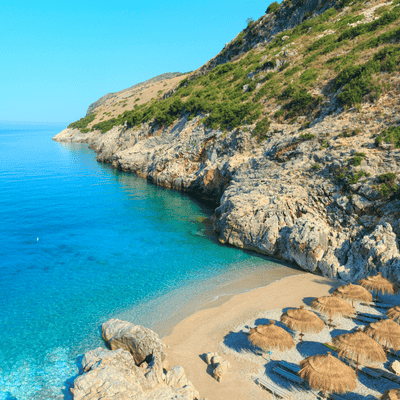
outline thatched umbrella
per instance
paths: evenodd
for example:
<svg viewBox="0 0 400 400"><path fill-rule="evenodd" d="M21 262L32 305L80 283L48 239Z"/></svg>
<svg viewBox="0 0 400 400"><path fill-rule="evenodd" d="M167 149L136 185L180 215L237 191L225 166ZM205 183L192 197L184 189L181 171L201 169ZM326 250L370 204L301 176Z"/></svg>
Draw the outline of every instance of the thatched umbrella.
<svg viewBox="0 0 400 400"><path fill-rule="evenodd" d="M325 399L325 392L345 393L345 392L353 390L357 387L357 380L355 372L348 366L328 352L328 355L319 355L308 357L300 362L300 367L299 376L308 382L311 388L323 391L323 396Z"/></svg>
<svg viewBox="0 0 400 400"><path fill-rule="evenodd" d="M331 327L332 319L333 315L350 315L354 313L354 307L344 300L339 297L327 296L321 296L323 297L316 298L311 302L311 307L316 309L321 312L329 316L328 323L329 321L329 327Z"/></svg>
<svg viewBox="0 0 400 400"><path fill-rule="evenodd" d="M389 389L391 390L386 390L383 394L379 399L380 400L400 400L400 389Z"/></svg>
<svg viewBox="0 0 400 400"><path fill-rule="evenodd" d="M359 280L358 284L367 289L371 291L376 293L376 299L379 293L386 294L394 294L398 292L398 287L387 279L382 276L381 272L377 272L379 273L375 276L368 276L367 278Z"/></svg>
<svg viewBox="0 0 400 400"><path fill-rule="evenodd" d="M390 347L396 350L400 350L400 326L391 319L384 320L380 320L376 322L371 323L365 327L364 332L371 337L381 344L386 348Z"/></svg>
<svg viewBox="0 0 400 400"><path fill-rule="evenodd" d="M333 338L333 344L339 348L339 357L350 358L355 359L356 365L356 372L358 375L358 367L361 361L362 363L377 362L383 362L387 359L384 351L381 345L373 339L367 335L360 328L356 332L339 335Z"/></svg>
<svg viewBox="0 0 400 400"><path fill-rule="evenodd" d="M373 300L371 293L361 286L350 283L348 285L344 285L339 287L335 289L332 295L341 297L348 300L351 300L353 307L354 305L354 300L367 301L369 302Z"/></svg>
<svg viewBox="0 0 400 400"><path fill-rule="evenodd" d="M304 333L318 333L325 327L325 323L313 312L306 309L301 304L300 308L292 309L289 310L283 314L280 319L283 323L291 329L295 330L300 331L301 344L303 340Z"/></svg>
<svg viewBox="0 0 400 400"><path fill-rule="evenodd" d="M290 349L296 345L292 337L287 331L280 327L275 325L275 321L271 320L269 324L261 325L251 329L248 338L252 344L257 346L266 351L269 351L273 349L278 349L282 351Z"/></svg>
<svg viewBox="0 0 400 400"><path fill-rule="evenodd" d="M387 317L393 320L399 324L400 324L400 306L395 306L391 308L386 312Z"/></svg>

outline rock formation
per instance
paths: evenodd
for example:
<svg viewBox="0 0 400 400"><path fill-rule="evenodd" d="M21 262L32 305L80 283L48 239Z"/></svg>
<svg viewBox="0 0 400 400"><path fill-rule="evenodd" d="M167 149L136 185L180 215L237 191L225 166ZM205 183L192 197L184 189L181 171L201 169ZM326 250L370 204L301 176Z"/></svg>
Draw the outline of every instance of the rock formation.
<svg viewBox="0 0 400 400"><path fill-rule="evenodd" d="M98 348L85 354L82 362L83 374L77 377L71 390L75 400L96 400L100 399L109 400L193 400L198 398L199 394L187 379L182 367L174 367L168 371L164 369L165 361L164 345L154 332L146 328L123 321L112 319L102 325L103 337L113 350Z"/></svg>
<svg viewBox="0 0 400 400"><path fill-rule="evenodd" d="M344 106L339 97L348 87L339 83L340 68L324 69L326 77L318 83L305 83L314 58L322 60L320 66L332 65L360 49L339 47L354 43L340 39L351 34L375 53L364 53L360 58L380 55L380 42L391 55L391 45L398 47L398 28L387 24L398 19L399 6L375 1L346 8L346 1L284 1L276 12L265 15L245 29L214 58L176 85L161 98L154 99L150 108L160 106L160 115L170 104L162 101L174 98L182 109L171 117L173 122L156 124L158 114L139 123L120 114L120 125L103 126L103 133L88 122L86 131L68 128L53 139L60 141L86 141L97 154L97 161L112 164L115 168L135 173L158 185L187 192L199 198L212 201L216 206L213 222L221 242L289 261L308 271L355 282L366 275L378 272L400 284L400 261L399 248L400 226L400 146L398 72L379 70L380 79L389 79L379 95L363 96L356 107ZM183 102L192 92L201 95L200 87L211 86L213 91L227 100L236 91L241 96L250 95L249 107L260 101L265 122L264 129L260 119L256 124L249 116L234 128L212 123L213 111L198 109L187 111ZM363 30L352 31L352 27L365 26L375 35L371 42L361 36ZM390 10L382 24L367 25L379 20L382 6ZM237 67L244 60L258 57L253 67ZM296 106L305 98L314 105L308 110ZM244 74L245 68L249 68L240 83L232 72ZM227 110L227 118L235 118L235 111ZM140 118L151 109L141 108ZM292 85L304 85L299 93ZM218 92L219 87L230 87L224 92ZM386 33L376 30L385 26ZM317 20L325 12L325 20ZM294 96L289 104L286 98Z"/></svg>

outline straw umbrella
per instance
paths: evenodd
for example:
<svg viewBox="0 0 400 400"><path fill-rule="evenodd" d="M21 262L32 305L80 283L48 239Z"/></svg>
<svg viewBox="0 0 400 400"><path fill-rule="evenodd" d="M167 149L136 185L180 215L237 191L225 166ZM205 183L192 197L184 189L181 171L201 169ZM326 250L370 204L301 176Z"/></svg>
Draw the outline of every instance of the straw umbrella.
<svg viewBox="0 0 400 400"><path fill-rule="evenodd" d="M326 392L344 393L355 389L357 385L356 375L352 368L351 368L335 357L334 358L329 351L327 355L317 355L306 358L300 362L300 367L299 376L303 379L307 381L312 389L322 390L324 399Z"/></svg>
<svg viewBox="0 0 400 400"><path fill-rule="evenodd" d="M400 400L400 389L389 389L391 390L386 390L383 394L379 399L380 400Z"/></svg>
<svg viewBox="0 0 400 400"><path fill-rule="evenodd" d="M311 307L316 309L321 312L329 316L328 322L331 329L332 317L336 315L350 315L354 313L354 307L344 300L339 297L327 296L321 296L323 297L316 298L311 302Z"/></svg>
<svg viewBox="0 0 400 400"><path fill-rule="evenodd" d="M386 312L387 317L393 320L399 324L400 324L400 306L395 306L391 308Z"/></svg>
<svg viewBox="0 0 400 400"><path fill-rule="evenodd" d="M354 300L367 301L369 302L373 300L372 295L366 289L361 286L350 283L348 285L344 285L336 288L332 295L341 297L348 300L351 300L353 307L354 305Z"/></svg>
<svg viewBox="0 0 400 400"><path fill-rule="evenodd" d="M355 359L356 365L356 372L358 375L358 367L361 361L362 363L377 362L383 362L387 359L384 351L381 345L373 339L367 335L360 328L356 332L339 335L333 338L333 344L339 348L339 357Z"/></svg>
<svg viewBox="0 0 400 400"><path fill-rule="evenodd" d="M375 340L383 345L387 349L389 346L395 350L400 350L400 326L391 319L387 319L385 320L380 320L376 322L371 323L365 327L364 332Z"/></svg>
<svg viewBox="0 0 400 400"><path fill-rule="evenodd" d="M269 324L261 325L251 329L248 338L252 344L257 346L266 351L269 351L273 349L278 349L282 351L290 349L296 345L292 337L287 331L280 327L275 325L275 321L271 320Z"/></svg>
<svg viewBox="0 0 400 400"><path fill-rule="evenodd" d="M382 276L381 272L378 272L378 274L374 276L368 276L367 278L359 280L358 284L367 289L371 291L376 293L376 299L379 293L386 294L394 294L398 292L398 287L387 279Z"/></svg>
<svg viewBox="0 0 400 400"><path fill-rule="evenodd" d="M300 308L292 309L289 310L283 314L280 319L283 323L291 329L295 330L300 331L300 335L301 343L303 342L304 333L318 333L325 327L325 323L313 312L306 309L301 304Z"/></svg>

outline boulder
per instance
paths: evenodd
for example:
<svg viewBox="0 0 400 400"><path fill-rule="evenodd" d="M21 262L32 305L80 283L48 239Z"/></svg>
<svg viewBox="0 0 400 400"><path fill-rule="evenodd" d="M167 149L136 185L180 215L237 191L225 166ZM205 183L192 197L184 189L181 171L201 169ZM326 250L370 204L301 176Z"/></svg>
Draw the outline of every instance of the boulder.
<svg viewBox="0 0 400 400"><path fill-rule="evenodd" d="M119 349L114 351L98 348L85 354L82 362L84 374L77 377L71 390L75 400L173 400L192 400L200 397L190 381L188 381L182 367L176 367L167 372L164 381L161 363L156 356L151 360L147 368L138 367L129 351Z"/></svg>
<svg viewBox="0 0 400 400"><path fill-rule="evenodd" d="M149 329L129 322L116 319L111 319L102 325L102 337L110 347L112 350L123 349L131 353L137 365L141 364L145 360L149 362L153 353L158 353L162 361L166 359L165 346L156 333Z"/></svg>
<svg viewBox="0 0 400 400"><path fill-rule="evenodd" d="M397 360L396 360L390 365L390 369L397 375L400 375L400 362Z"/></svg>

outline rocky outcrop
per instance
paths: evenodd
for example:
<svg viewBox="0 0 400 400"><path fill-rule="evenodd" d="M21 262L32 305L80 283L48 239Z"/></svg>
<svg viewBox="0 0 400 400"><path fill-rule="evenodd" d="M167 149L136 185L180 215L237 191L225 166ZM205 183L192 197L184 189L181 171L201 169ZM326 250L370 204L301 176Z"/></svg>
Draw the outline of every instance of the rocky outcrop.
<svg viewBox="0 0 400 400"><path fill-rule="evenodd" d="M80 131L79 129L69 128L67 128L53 138L53 140L60 142L66 142L87 143L91 143L99 136L99 132L93 132L93 131L85 133Z"/></svg>
<svg viewBox="0 0 400 400"><path fill-rule="evenodd" d="M155 332L142 326L133 324L129 322L116 319L111 319L102 325L102 337L112 350L123 349L130 352L136 363L138 365L145 361L150 362L150 361L156 353L163 362L166 358L165 347L163 343Z"/></svg>
<svg viewBox="0 0 400 400"><path fill-rule="evenodd" d="M287 260L308 271L355 282L369 273L382 272L385 277L400 281L400 266L398 244L400 229L400 201L394 198L384 198L378 190L378 175L390 172L400 174L400 149L381 150L377 148L370 134L368 124L364 124L363 133L354 138L341 139L341 133L353 125L344 122L342 114L325 120L319 118L307 132L315 137L311 140L301 139L304 132L298 124L286 125L272 124L266 140L258 144L251 136L251 132L243 128L227 132L206 128L197 117L191 120L182 118L170 127L161 128L145 124L135 129L116 127L104 134L86 134L91 146L96 151L98 161L110 163L116 168L135 173L158 185L188 192L204 199L210 199L220 205L215 209L214 224L222 242ZM363 175L356 183L343 187L337 177L345 169L354 175L363 170ZM320 146L327 134L338 143L347 144L326 149ZM350 161L356 151L365 154L360 166L354 166ZM73 140L69 131L57 135L55 140ZM84 136L79 134L78 141Z"/></svg>
<svg viewBox="0 0 400 400"><path fill-rule="evenodd" d="M160 360L156 358L145 368L138 367L130 353L122 349L113 351L98 348L85 354L82 363L84 374L75 379L74 386L71 390L75 400L97 400L101 399L108 400L192 400L198 398L198 393L186 377L182 367L173 368L165 374L162 369Z"/></svg>
<svg viewBox="0 0 400 400"><path fill-rule="evenodd" d="M165 346L156 333L147 328L124 321L112 319L102 325L102 332L104 340L109 344L112 350L98 348L85 354L82 361L83 374L77 377L71 390L75 400L96 400L100 399L109 400L194 400L200 396L186 376L182 367L177 367L167 370L166 355L164 351Z"/></svg>

